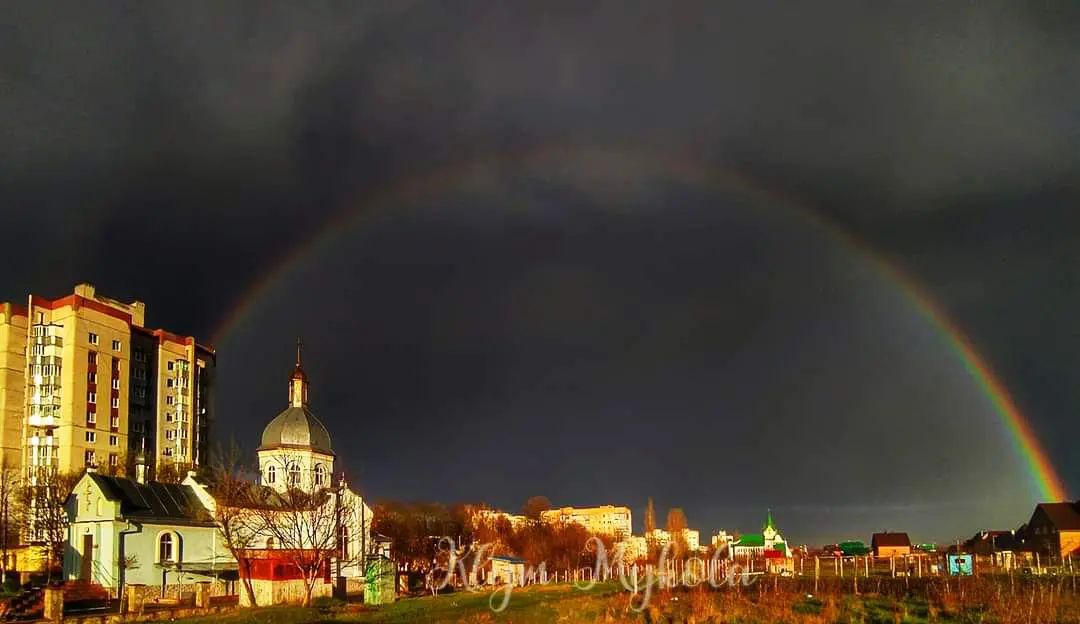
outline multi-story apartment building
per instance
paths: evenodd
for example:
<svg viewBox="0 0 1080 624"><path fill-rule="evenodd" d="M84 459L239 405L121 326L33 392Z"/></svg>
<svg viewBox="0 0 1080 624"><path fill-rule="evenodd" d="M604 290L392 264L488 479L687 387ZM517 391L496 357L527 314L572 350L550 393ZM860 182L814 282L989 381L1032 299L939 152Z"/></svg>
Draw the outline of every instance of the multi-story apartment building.
<svg viewBox="0 0 1080 624"><path fill-rule="evenodd" d="M631 534L632 523L630 508L623 506L604 505L595 507L582 508L564 507L543 512L541 518L546 522L578 523L585 527L590 533L610 535L620 538L625 538Z"/></svg>
<svg viewBox="0 0 1080 624"><path fill-rule="evenodd" d="M91 284L79 284L72 294L54 301L30 294L26 305L0 303L0 452L8 465L27 467L32 477L36 468L51 467L65 472L89 466L122 469L127 457L141 450L158 465L195 465L205 460L209 426L213 418L214 351L193 339L145 327L145 305L139 302L126 304L98 295Z"/></svg>

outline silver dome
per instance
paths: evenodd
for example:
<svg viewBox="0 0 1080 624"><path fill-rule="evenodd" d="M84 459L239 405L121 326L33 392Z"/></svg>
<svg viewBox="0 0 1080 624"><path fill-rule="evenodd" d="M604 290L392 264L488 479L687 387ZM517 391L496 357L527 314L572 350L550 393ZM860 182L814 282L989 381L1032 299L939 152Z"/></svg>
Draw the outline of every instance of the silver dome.
<svg viewBox="0 0 1080 624"><path fill-rule="evenodd" d="M264 429L261 440L260 450L265 450L277 448L306 448L332 455L330 437L324 425L305 407L291 406L280 413Z"/></svg>

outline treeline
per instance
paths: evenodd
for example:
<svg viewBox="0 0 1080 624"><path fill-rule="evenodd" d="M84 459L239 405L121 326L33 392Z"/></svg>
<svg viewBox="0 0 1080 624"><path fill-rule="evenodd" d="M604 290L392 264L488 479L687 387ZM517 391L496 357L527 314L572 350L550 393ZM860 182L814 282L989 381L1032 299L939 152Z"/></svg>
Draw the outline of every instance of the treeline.
<svg viewBox="0 0 1080 624"><path fill-rule="evenodd" d="M543 506L526 504L526 520L514 523L504 516L494 516L487 505L423 503L409 503L397 501L383 501L374 506L373 531L390 539L392 556L401 569L425 572L436 566L445 564L447 539L452 540L457 556L464 559L467 568L471 569L476 551L485 545L484 556L507 555L523 559L531 566L545 565L548 570L570 570L596 564L596 550L590 539L592 535L580 524L547 523L539 521ZM609 536L597 536L610 553L614 541Z"/></svg>

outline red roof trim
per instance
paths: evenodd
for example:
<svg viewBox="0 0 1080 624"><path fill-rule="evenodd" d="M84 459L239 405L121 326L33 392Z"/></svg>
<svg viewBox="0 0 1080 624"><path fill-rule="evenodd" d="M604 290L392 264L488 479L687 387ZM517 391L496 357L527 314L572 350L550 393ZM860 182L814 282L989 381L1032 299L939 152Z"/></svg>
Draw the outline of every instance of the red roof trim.
<svg viewBox="0 0 1080 624"><path fill-rule="evenodd" d="M6 315L13 317L18 316L29 318L29 312L27 307L20 304L9 302L5 302L0 305L3 309Z"/></svg>
<svg viewBox="0 0 1080 624"><path fill-rule="evenodd" d="M131 315L101 303L83 297L78 295L73 294L55 300L51 300L31 295L30 300L31 305L53 310L69 306L74 310L78 310L82 307L119 319L131 324Z"/></svg>

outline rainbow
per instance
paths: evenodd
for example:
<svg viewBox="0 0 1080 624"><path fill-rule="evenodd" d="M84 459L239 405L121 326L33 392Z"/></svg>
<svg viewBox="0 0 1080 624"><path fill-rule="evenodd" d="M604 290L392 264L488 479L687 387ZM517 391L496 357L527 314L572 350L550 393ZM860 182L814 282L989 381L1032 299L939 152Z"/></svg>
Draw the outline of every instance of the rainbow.
<svg viewBox="0 0 1080 624"><path fill-rule="evenodd" d="M525 151L489 153L465 162L437 169L425 176L411 176L392 181L349 209L342 210L312 236L292 249L279 263L260 277L227 313L214 334L215 344L225 338L250 315L257 303L268 296L273 287L292 273L316 250L332 243L346 232L394 207L425 199L432 199L470 183L490 183L492 171L508 167L518 171L532 171L546 179L586 172L602 176L616 172L624 183L635 175L657 177L699 188L718 190L737 190L760 202L790 209L869 261L886 280L896 285L918 313L941 337L961 362L976 385L992 404L1031 477L1035 495L1042 501L1068 501L1068 492L1026 418L964 332L951 321L923 288L880 254L819 213L777 192L762 188L737 172L709 169L701 161L669 153L660 154L633 149L558 146Z"/></svg>

